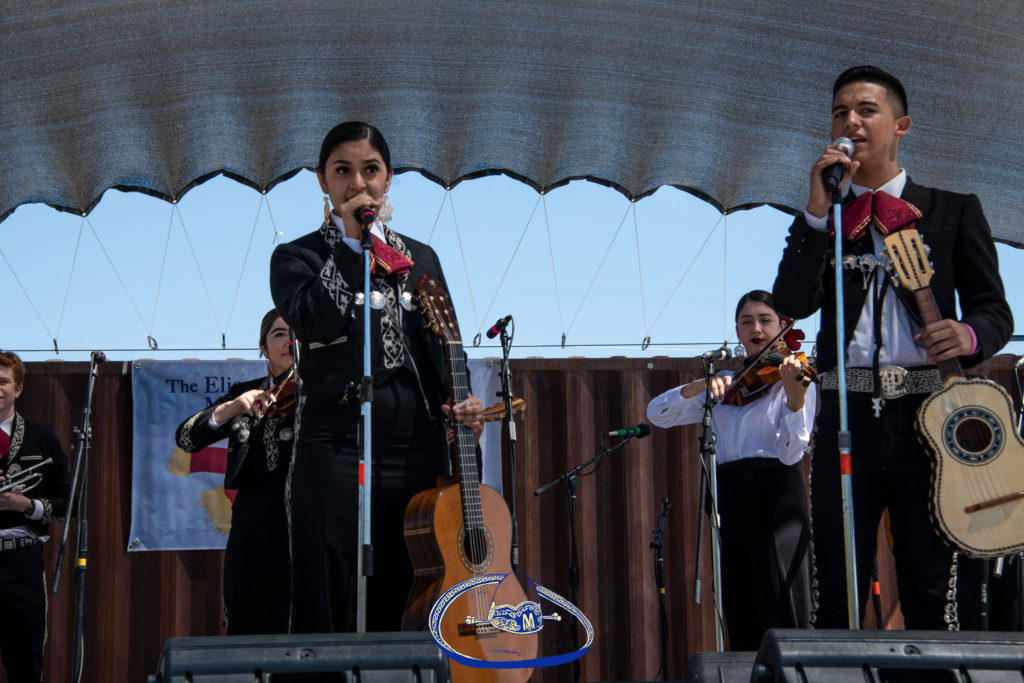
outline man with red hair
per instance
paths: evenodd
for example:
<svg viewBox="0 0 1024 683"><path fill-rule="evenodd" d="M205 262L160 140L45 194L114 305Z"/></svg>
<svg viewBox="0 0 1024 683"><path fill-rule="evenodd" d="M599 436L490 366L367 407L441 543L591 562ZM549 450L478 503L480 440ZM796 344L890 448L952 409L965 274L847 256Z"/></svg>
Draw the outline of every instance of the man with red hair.
<svg viewBox="0 0 1024 683"><path fill-rule="evenodd" d="M66 455L50 426L24 420L15 409L15 401L22 393L25 369L17 355L11 352L0 352L0 468L5 476L12 476L49 458L53 461L33 471L42 474L36 485L26 491L31 482L0 493L0 656L10 681L41 681L43 652L46 636L46 587L42 545L49 537L49 521L63 519L66 513L70 488Z"/></svg>

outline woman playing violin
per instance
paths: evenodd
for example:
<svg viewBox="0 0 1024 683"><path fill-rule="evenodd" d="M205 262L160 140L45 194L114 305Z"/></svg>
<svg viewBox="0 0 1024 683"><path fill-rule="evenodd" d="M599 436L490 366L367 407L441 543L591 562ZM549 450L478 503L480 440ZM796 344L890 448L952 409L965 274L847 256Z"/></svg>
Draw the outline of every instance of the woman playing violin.
<svg viewBox="0 0 1024 683"><path fill-rule="evenodd" d="M717 439L718 506L721 519L723 609L731 650L757 650L764 632L771 627L807 628L810 609L808 550L810 537L806 492L801 471L797 466L810 439L817 406L817 388L807 378L808 370L796 356L784 354L777 367L778 379L757 398L742 405L723 403L713 408L712 426ZM741 297L736 310L736 334L751 359L782 332L784 322L774 307L770 292L754 290ZM700 423L703 414L706 385L703 378L661 394L648 404L648 420L660 427ZM733 380L733 372L725 370L711 378L710 394L717 402L726 397Z"/></svg>
<svg viewBox="0 0 1024 683"><path fill-rule="evenodd" d="M225 438L229 439L224 488L237 491L232 507L231 527L224 561L223 596L228 635L287 633L288 627L290 585L288 539L285 510L285 481L291 459L294 436L294 410L282 409L289 388L292 359L289 326L274 308L264 316L261 324L259 349L267 360L267 376L232 385L229 391L210 406L183 421L176 431L177 446L192 454Z"/></svg>

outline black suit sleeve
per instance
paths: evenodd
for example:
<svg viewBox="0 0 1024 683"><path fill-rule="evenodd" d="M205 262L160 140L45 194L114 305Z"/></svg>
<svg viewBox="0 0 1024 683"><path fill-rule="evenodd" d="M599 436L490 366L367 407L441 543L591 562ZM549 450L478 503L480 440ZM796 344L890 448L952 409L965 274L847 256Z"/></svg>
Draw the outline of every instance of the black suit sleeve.
<svg viewBox="0 0 1024 683"><path fill-rule="evenodd" d="M193 453L198 451L229 436L230 420L216 428L212 427L209 423L214 410L219 406L233 400L253 386L252 381L233 385L226 394L217 399L212 405L185 419L177 428L175 434L175 441L177 446L186 452Z"/></svg>
<svg viewBox="0 0 1024 683"><path fill-rule="evenodd" d="M797 319L809 317L822 307L825 296L824 282L827 250L830 238L827 232L810 228L801 212L792 223L786 245L773 288L773 297L777 310L785 316Z"/></svg>
<svg viewBox="0 0 1024 683"><path fill-rule="evenodd" d="M67 516L70 493L70 476L68 470L68 458L53 430L45 425L37 425L43 454L54 461L45 468L44 475L38 488L30 491L25 495L31 499L39 500L43 508L42 522L47 523L56 520L62 520Z"/></svg>
<svg viewBox="0 0 1024 683"><path fill-rule="evenodd" d="M988 224L977 196L969 195L963 205L963 213L960 219L954 250L954 279L961 311L961 321L971 326L978 338L978 350L971 356L962 359L965 365L973 365L991 356L1006 344L1013 332L1013 316L1005 297L1004 287L998 269L998 258Z"/></svg>
<svg viewBox="0 0 1024 683"><path fill-rule="evenodd" d="M354 252L342 242L323 260L318 252L320 233L313 233L310 239L304 239L277 247L271 256L270 273L271 294L278 311L300 339L309 342L329 343L348 333L355 316L354 305L355 294L362 291L362 255Z"/></svg>

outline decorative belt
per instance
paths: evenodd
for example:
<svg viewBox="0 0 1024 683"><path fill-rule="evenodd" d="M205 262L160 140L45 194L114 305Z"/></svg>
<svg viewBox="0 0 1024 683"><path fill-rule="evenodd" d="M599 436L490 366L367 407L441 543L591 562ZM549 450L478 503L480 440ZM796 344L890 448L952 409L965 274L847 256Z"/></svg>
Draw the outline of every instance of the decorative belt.
<svg viewBox="0 0 1024 683"><path fill-rule="evenodd" d="M883 365L879 371L882 399L893 399L908 394L927 394L941 389L943 385L938 369L933 367L905 368L893 365ZM875 393L874 373L871 368L846 368L846 390L851 392ZM819 374L822 390L838 390L838 374L832 370Z"/></svg>
<svg viewBox="0 0 1024 683"><path fill-rule="evenodd" d="M0 539L0 552L12 551L30 547L39 543L38 539L27 537L18 537L16 538L4 538Z"/></svg>

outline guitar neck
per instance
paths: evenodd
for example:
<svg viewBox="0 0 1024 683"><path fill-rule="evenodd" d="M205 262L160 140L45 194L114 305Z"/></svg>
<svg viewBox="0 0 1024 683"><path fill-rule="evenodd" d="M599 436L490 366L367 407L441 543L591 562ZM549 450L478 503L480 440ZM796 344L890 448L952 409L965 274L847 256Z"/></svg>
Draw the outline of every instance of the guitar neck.
<svg viewBox="0 0 1024 683"><path fill-rule="evenodd" d="M475 440L472 430L462 422L454 422L459 473L459 479L464 521L466 528L480 528L484 526L480 489L479 469L477 464ZM446 342L446 353L449 371L449 381L453 404L457 405L469 398L468 376L462 344L457 341Z"/></svg>
<svg viewBox="0 0 1024 683"><path fill-rule="evenodd" d="M924 325L941 320L942 316L931 288L926 286L922 288L914 290L913 294L916 302ZM950 377L964 377L962 366L957 358L944 361L938 361L937 366L943 381Z"/></svg>

